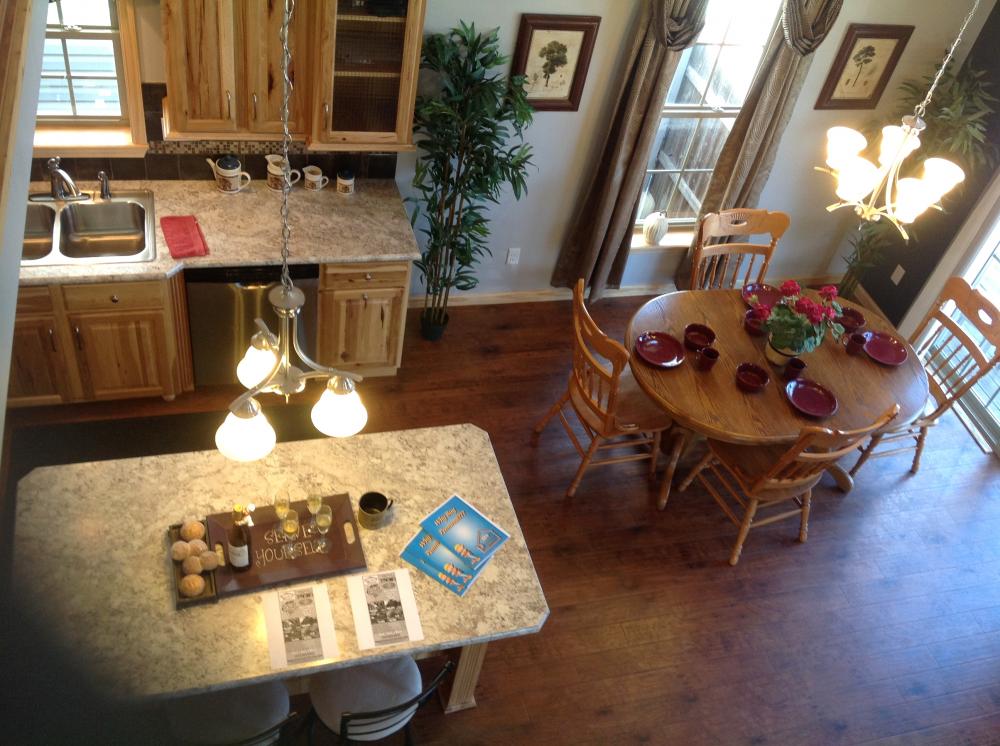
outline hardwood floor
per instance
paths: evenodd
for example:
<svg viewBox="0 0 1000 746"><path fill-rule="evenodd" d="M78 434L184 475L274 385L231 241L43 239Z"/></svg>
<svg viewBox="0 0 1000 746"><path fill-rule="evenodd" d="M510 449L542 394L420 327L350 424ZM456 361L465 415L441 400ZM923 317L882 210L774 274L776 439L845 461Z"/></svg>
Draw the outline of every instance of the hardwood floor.
<svg viewBox="0 0 1000 746"><path fill-rule="evenodd" d="M855 744L1000 744L1000 464L979 450L954 416L930 433L920 474L910 476L908 456L875 460L859 473L855 491L843 496L826 478L815 492L808 543L796 544L796 521L754 529L737 568L725 564L737 530L698 486L672 496L665 512L655 510L656 485L645 478L645 462L590 470L571 501L562 496L578 463L575 452L555 422L531 445L530 427L562 391L569 368L570 303L562 302L451 309L451 326L438 344L419 339L416 315L411 312L402 369L396 378L365 381L361 390L370 411L369 432L471 421L489 432L551 609L551 617L539 635L491 643L477 694L478 708L446 717L433 702L418 714L413 728L420 744ZM36 464L212 447L212 435L233 389L217 389L167 402L158 400L10 412L12 478ZM307 413L313 395L267 409L282 440L314 436ZM602 300L592 310L600 325L619 339L640 298Z"/></svg>

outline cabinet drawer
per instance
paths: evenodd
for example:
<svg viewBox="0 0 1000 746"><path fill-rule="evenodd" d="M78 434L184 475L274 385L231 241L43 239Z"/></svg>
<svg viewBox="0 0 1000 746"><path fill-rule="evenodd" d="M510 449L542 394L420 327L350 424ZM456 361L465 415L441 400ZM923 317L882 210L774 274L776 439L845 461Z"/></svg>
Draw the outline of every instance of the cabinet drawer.
<svg viewBox="0 0 1000 746"><path fill-rule="evenodd" d="M321 273L321 288L326 289L353 289L399 287L407 287L409 282L408 276L409 268L408 263L386 263L380 264L333 265L323 265Z"/></svg>
<svg viewBox="0 0 1000 746"><path fill-rule="evenodd" d="M52 312L53 308L52 298L48 287L45 286L31 287L21 287L18 294L16 312L18 314L41 313Z"/></svg>
<svg viewBox="0 0 1000 746"><path fill-rule="evenodd" d="M163 306L162 288L160 282L135 282L129 283L74 285L65 285L63 290L67 311L77 311L149 308L159 308Z"/></svg>

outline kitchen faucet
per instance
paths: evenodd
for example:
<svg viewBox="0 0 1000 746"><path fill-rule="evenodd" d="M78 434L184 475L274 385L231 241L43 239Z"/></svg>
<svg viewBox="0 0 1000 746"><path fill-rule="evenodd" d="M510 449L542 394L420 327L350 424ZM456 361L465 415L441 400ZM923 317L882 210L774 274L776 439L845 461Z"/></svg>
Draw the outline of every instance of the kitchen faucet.
<svg viewBox="0 0 1000 746"><path fill-rule="evenodd" d="M60 167L61 161L60 157L52 157L47 162L47 168L51 183L51 191L50 196L52 200L73 201L88 200L89 196L82 193L68 173Z"/></svg>
<svg viewBox="0 0 1000 746"><path fill-rule="evenodd" d="M97 176L100 186L100 198L103 200L111 200L113 195L111 191L109 177L106 171L102 170L98 172Z"/></svg>

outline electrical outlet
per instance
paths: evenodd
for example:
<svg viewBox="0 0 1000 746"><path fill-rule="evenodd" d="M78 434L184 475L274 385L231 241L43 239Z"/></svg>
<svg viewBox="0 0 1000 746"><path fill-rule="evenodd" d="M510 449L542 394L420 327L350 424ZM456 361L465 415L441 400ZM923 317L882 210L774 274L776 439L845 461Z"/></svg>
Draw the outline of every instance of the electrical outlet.
<svg viewBox="0 0 1000 746"><path fill-rule="evenodd" d="M905 270L901 265L897 265L890 277L891 282L895 285L899 285L900 282L905 274Z"/></svg>
<svg viewBox="0 0 1000 746"><path fill-rule="evenodd" d="M518 265L521 251L521 248L517 247L512 247L508 249L506 260L506 265Z"/></svg>

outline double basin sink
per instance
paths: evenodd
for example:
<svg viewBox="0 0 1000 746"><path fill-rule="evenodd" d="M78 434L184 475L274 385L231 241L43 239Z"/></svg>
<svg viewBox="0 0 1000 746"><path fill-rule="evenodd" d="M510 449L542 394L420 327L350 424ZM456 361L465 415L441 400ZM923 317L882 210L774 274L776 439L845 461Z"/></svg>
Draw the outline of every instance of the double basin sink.
<svg viewBox="0 0 1000 746"><path fill-rule="evenodd" d="M28 203L21 265L26 266L148 262L156 258L156 250L153 193L149 191L117 192L111 199L89 199L77 201L52 200L44 195L30 195Z"/></svg>

